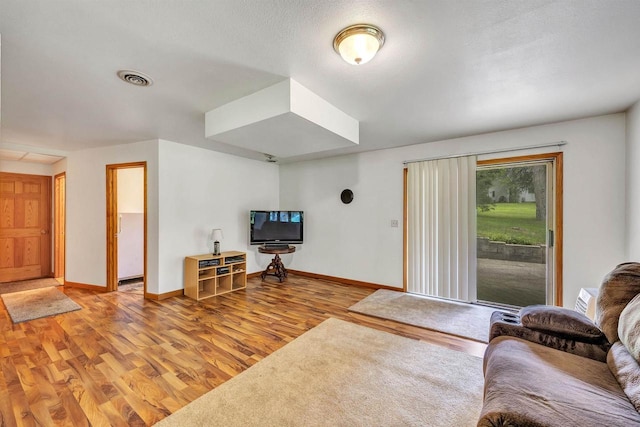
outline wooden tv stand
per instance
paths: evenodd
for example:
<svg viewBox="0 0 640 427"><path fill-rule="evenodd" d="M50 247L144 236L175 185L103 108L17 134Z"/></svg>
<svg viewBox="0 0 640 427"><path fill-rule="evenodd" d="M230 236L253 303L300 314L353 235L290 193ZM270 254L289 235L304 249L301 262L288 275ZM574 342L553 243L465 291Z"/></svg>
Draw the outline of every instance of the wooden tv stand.
<svg viewBox="0 0 640 427"><path fill-rule="evenodd" d="M280 283L287 277L288 273L282 262L282 261L279 255L284 254L292 253L296 250L295 246L275 247L263 246L259 246L258 249L259 253L271 254L275 255L271 262L260 276L263 281L267 275L272 275L278 278Z"/></svg>
<svg viewBox="0 0 640 427"><path fill-rule="evenodd" d="M218 255L206 254L185 257L184 264L184 294L197 300L200 300L236 290L243 289L246 287L246 256L245 252L229 251Z"/></svg>

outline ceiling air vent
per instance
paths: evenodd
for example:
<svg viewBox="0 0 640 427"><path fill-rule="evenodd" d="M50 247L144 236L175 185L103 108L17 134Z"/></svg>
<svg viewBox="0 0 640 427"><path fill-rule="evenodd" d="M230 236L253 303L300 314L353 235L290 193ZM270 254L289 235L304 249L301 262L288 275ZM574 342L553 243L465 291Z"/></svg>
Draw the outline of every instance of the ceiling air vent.
<svg viewBox="0 0 640 427"><path fill-rule="evenodd" d="M117 72L119 78L126 82L136 86L150 86L153 84L153 80L148 76L143 73L137 71L127 70L121 70Z"/></svg>

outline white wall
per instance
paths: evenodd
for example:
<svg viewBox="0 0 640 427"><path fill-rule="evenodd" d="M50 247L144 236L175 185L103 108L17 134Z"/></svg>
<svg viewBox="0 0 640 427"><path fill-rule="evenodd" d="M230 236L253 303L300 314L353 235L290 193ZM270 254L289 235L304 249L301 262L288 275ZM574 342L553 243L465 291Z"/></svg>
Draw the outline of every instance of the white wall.
<svg viewBox="0 0 640 427"><path fill-rule="evenodd" d="M160 141L159 150L159 186L160 190L159 203L160 218L159 227L159 294L183 288L183 264L185 256L208 253L212 252L211 232L212 228L222 228L224 236L220 246L222 251L234 250L247 251L247 271L254 272L262 270L264 262L257 253L256 248L249 246L249 210L254 209L277 209L279 200L278 179L279 181L278 165L248 159L172 142Z"/></svg>
<svg viewBox="0 0 640 427"><path fill-rule="evenodd" d="M54 176L66 171L67 169L67 161L66 157L51 165L51 171Z"/></svg>
<svg viewBox="0 0 640 427"><path fill-rule="evenodd" d="M142 161L147 161L147 176L148 228L147 245L148 263L147 292L157 293L158 273L158 140L153 140L118 146L114 146L70 152L67 159L66 188L67 207L66 244L66 281L106 287L106 165Z"/></svg>
<svg viewBox="0 0 640 427"><path fill-rule="evenodd" d="M138 168L119 169L117 172L117 181L118 185L117 192L117 200L118 212L135 213L144 213L144 168Z"/></svg>
<svg viewBox="0 0 640 427"><path fill-rule="evenodd" d="M627 145L626 162L626 181L627 185L626 216L626 250L627 260L636 262L640 261L640 102L637 102L627 113L626 128L626 141Z"/></svg>
<svg viewBox="0 0 640 427"><path fill-rule="evenodd" d="M24 174L47 176L53 176L53 170L52 165L28 162L22 161L0 160L0 172Z"/></svg>
<svg viewBox="0 0 640 427"><path fill-rule="evenodd" d="M300 209L305 211L305 242L293 256L289 266L294 269L388 285L402 288L402 217L403 161L471 152L522 147L565 140L569 143L562 148L564 152L564 305L572 308L580 288L598 286L603 276L625 258L625 114L614 114L605 116L398 148L284 165L280 166L280 209ZM345 187L354 190L354 202L344 206L338 197ZM400 228L390 228L392 218L400 221ZM522 155L527 152L518 151L494 156Z"/></svg>
<svg viewBox="0 0 640 427"><path fill-rule="evenodd" d="M328 159L287 164L280 166L280 209L305 211L304 236L305 241L285 264L294 269L392 286L402 287L402 222L403 178L401 154L393 149L338 157ZM346 205L341 202L340 195L343 189L351 189L355 195L353 201ZM400 228L391 228L389 222L393 219L400 221Z"/></svg>
<svg viewBox="0 0 640 427"><path fill-rule="evenodd" d="M185 256L212 251L208 236L212 228L219 227L225 232L221 250L239 250L248 252L248 272L260 271L265 263L258 258L254 247L248 247L248 213L250 209L277 209L279 197L278 188L278 166L162 140L153 140L120 146L83 150L70 153L67 159L67 257L66 280L106 287L106 165L147 160L148 235L147 240L148 267L147 293L160 294L183 288L183 260Z"/></svg>

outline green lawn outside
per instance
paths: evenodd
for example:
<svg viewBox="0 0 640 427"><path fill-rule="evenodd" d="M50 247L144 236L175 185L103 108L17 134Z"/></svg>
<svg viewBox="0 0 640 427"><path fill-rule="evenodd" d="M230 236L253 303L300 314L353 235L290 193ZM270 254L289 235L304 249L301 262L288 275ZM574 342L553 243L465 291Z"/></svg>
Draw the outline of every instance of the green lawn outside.
<svg viewBox="0 0 640 427"><path fill-rule="evenodd" d="M508 243L530 245L536 245L545 244L546 240L546 225L544 220L536 220L535 217L536 208L535 203L496 203L493 210L482 212L479 208L477 211L477 233L478 237L486 237L494 241L500 241Z"/></svg>

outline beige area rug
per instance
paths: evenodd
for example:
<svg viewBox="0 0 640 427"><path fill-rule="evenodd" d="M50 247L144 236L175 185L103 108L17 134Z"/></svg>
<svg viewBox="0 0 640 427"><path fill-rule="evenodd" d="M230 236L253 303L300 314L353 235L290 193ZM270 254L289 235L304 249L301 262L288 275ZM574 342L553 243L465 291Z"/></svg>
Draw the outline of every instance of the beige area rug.
<svg viewBox="0 0 640 427"><path fill-rule="evenodd" d="M63 293L53 287L31 290L0 295L13 322L18 323L40 318L64 313L81 309L81 307Z"/></svg>
<svg viewBox="0 0 640 427"><path fill-rule="evenodd" d="M382 288L349 308L350 311L380 318L392 320L411 325L434 330L483 342L488 342L490 321L491 314L498 309L472 304L420 296L403 292L384 290Z"/></svg>
<svg viewBox="0 0 640 427"><path fill-rule="evenodd" d="M331 318L309 331L240 374L161 421L155 426L336 426L475 426L481 409L483 386L482 359L466 354L343 321Z"/></svg>
<svg viewBox="0 0 640 427"><path fill-rule="evenodd" d="M49 287L58 286L62 286L56 279L52 278L41 278L37 279L0 283L0 294L5 294L29 290Z"/></svg>

